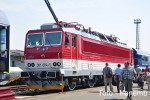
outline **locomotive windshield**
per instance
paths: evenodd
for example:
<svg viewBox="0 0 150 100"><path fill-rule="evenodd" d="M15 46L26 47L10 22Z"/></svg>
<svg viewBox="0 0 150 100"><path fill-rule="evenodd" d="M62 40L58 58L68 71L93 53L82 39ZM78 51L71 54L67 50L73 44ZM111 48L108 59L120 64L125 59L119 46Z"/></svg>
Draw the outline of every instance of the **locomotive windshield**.
<svg viewBox="0 0 150 100"><path fill-rule="evenodd" d="M45 35L44 37L44 33L39 33L29 34L27 37L27 47L32 47L46 45L47 46L56 45L60 45L61 43L61 36L62 38L61 32L49 32L45 33Z"/></svg>
<svg viewBox="0 0 150 100"><path fill-rule="evenodd" d="M43 33L39 33L35 34L29 34L27 38L27 47L40 46L44 45L43 44Z"/></svg>
<svg viewBox="0 0 150 100"><path fill-rule="evenodd" d="M61 32L49 32L45 34L45 45L60 45L61 43Z"/></svg>

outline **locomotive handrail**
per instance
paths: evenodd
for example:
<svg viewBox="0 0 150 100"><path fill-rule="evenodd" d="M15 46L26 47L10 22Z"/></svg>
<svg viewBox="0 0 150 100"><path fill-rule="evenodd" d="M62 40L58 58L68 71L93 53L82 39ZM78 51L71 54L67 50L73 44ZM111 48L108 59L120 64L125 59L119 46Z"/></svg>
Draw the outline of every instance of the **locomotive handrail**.
<svg viewBox="0 0 150 100"><path fill-rule="evenodd" d="M60 52L58 52L58 58L60 58Z"/></svg>

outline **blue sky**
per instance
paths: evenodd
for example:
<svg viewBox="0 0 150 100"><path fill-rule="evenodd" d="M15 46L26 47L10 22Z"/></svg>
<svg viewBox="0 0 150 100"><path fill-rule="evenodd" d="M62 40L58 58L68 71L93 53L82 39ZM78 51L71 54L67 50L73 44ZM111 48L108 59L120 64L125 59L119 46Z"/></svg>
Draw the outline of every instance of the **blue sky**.
<svg viewBox="0 0 150 100"><path fill-rule="evenodd" d="M128 46L133 47L135 48L136 40L135 35L136 37L136 33L135 29L136 27L133 21L135 19L141 19L140 30L140 41L141 49L145 51L149 51L150 52L149 40L150 34L150 5L150 0L49 0L59 20L70 22L78 22L82 24L86 27L92 27L92 30L96 30L97 31L108 35L113 34L120 38L122 42L124 42L128 44ZM41 24L46 23L53 23L54 21L52 15L50 14L48 9L44 1L45 0L0 0L0 10L4 11L8 18L11 25L10 42L11 49L19 49L23 50L24 48L25 35L29 29L39 29Z"/></svg>

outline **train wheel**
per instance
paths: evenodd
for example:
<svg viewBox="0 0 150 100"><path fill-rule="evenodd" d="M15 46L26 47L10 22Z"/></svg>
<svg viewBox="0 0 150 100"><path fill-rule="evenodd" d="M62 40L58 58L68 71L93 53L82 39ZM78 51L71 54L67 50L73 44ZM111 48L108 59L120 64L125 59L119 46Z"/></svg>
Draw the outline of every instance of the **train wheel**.
<svg viewBox="0 0 150 100"><path fill-rule="evenodd" d="M95 79L92 79L88 80L88 86L91 88L95 86Z"/></svg>
<svg viewBox="0 0 150 100"><path fill-rule="evenodd" d="M76 82L72 82L71 80L68 80L67 88L71 91L75 89L76 87Z"/></svg>

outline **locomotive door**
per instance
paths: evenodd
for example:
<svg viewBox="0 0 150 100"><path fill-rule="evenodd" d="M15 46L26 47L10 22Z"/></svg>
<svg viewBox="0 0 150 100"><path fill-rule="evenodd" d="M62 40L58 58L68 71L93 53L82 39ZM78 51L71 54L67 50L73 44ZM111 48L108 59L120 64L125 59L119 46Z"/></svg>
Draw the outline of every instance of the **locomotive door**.
<svg viewBox="0 0 150 100"><path fill-rule="evenodd" d="M71 47L71 52L72 56L71 54L72 58L72 68L76 69L77 67L77 35L72 34L71 37L71 42L72 40Z"/></svg>
<svg viewBox="0 0 150 100"><path fill-rule="evenodd" d="M0 24L0 71L3 72L9 72L9 26L1 26Z"/></svg>

